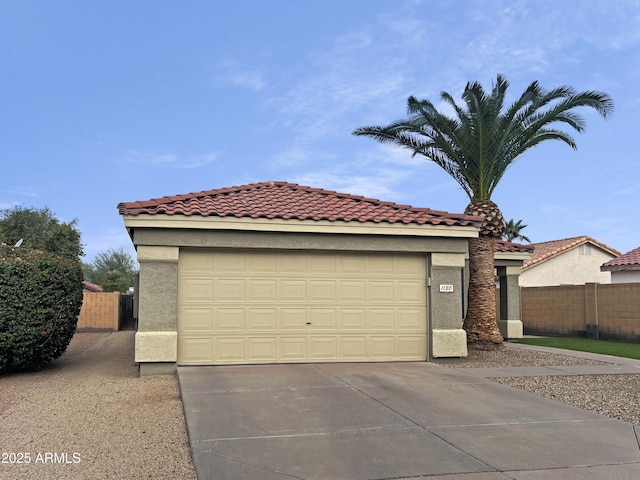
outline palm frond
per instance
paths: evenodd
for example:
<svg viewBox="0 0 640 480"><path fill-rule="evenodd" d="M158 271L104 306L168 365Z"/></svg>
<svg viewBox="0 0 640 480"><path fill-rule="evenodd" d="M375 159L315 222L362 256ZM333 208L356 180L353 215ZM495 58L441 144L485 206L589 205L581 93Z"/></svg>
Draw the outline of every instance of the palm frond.
<svg viewBox="0 0 640 480"><path fill-rule="evenodd" d="M455 114L451 117L442 113L428 100L420 100L412 96L407 99L407 118L384 126L362 127L355 129L353 135L369 136L380 142L410 149L413 155L421 155L443 168L464 190L471 200L490 200L492 194L508 168L528 150L546 140L558 140L575 149L577 144L571 135L557 127L565 126L579 133L586 129L585 118L575 110L581 107L593 108L606 119L612 114L614 107L613 100L605 93L594 91L577 92L572 87L564 85L547 91L536 81L532 82L515 102L505 107L505 101L509 83L502 75L498 75L489 92L478 82L468 82L462 94L460 104L447 92L441 92L439 99L452 108Z"/></svg>

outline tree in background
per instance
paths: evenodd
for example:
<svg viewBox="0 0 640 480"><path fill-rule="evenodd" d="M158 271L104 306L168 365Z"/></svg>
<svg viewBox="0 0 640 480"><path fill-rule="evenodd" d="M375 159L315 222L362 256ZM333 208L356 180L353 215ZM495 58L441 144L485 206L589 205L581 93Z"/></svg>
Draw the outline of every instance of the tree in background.
<svg viewBox="0 0 640 480"><path fill-rule="evenodd" d="M134 279L137 272L136 263L132 256L121 247L118 250L110 249L97 255L93 262L87 264L83 264L83 270L85 279L99 285L107 292L119 292L124 293L134 286Z"/></svg>
<svg viewBox="0 0 640 480"><path fill-rule="evenodd" d="M523 224L521 219L516 222L512 219L511 219L505 223L504 231L502 235L502 239L509 242L513 242L515 240L521 240L526 242L531 243L530 239L522 233L522 230L528 226Z"/></svg>
<svg viewBox="0 0 640 480"><path fill-rule="evenodd" d="M81 239L81 235L77 227L77 220L75 219L68 223L60 222L52 211L47 206L41 209L29 208L20 206L10 209L0 210L0 242L9 245L14 245L22 239L21 248L26 249L32 249L48 251L64 258L78 259L84 255Z"/></svg>
<svg viewBox="0 0 640 480"><path fill-rule="evenodd" d="M384 126L371 126L356 128L354 135L371 137L378 141L409 149L415 155L420 155L440 166L464 189L470 201L464 213L484 217L478 238L469 239L469 269L470 277L467 314L463 326L467 334L467 343L488 346L503 342L496 320L494 265L495 240L501 238L504 228L503 216L495 203L491 201L492 194L508 168L526 151L546 140L558 140L575 149L576 144L573 138L555 125L568 126L578 132L584 131L587 121L575 111L578 107L590 107L605 118L613 112L613 100L604 93L593 91L577 92L569 86L561 86L546 92L535 80L510 106L505 106L508 81L499 74L490 91L486 91L479 82L468 82L462 95L464 104L459 106L448 92L441 92L440 99L447 109L453 112L452 116L438 111L432 102L409 97L407 111L409 117Z"/></svg>

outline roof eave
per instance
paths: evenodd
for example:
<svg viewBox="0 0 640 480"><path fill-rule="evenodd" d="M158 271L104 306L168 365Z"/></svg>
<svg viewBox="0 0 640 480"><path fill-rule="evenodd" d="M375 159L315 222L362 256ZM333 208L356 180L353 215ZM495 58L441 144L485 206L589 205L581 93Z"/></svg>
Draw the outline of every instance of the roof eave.
<svg viewBox="0 0 640 480"><path fill-rule="evenodd" d="M611 272L632 271L640 271L640 264L630 264L628 265L616 265L608 266L602 265L599 269L603 272L607 271Z"/></svg>
<svg viewBox="0 0 640 480"><path fill-rule="evenodd" d="M531 255L529 252L500 252L498 251L494 253L494 260L519 260L524 262L530 259Z"/></svg>
<svg viewBox="0 0 640 480"><path fill-rule="evenodd" d="M389 235L395 236L400 235L434 237L432 236L447 237L474 238L478 236L478 228L475 224L463 225L440 225L409 223L372 222L313 220L282 219L221 217L212 216L204 217L200 216L158 215L123 215L125 226L131 236L135 228L165 228L203 230L269 231L274 232L307 233L358 234Z"/></svg>

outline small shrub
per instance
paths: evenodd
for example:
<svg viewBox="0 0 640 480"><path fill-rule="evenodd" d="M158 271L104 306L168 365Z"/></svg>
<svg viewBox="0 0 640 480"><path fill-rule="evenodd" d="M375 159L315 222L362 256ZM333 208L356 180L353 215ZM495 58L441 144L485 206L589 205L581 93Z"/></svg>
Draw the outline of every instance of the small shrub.
<svg viewBox="0 0 640 480"><path fill-rule="evenodd" d="M82 303L82 269L79 260L64 259L44 251L5 247L0 247L0 372L15 370L40 368L50 361L61 356L69 344L76 330L78 317Z"/></svg>

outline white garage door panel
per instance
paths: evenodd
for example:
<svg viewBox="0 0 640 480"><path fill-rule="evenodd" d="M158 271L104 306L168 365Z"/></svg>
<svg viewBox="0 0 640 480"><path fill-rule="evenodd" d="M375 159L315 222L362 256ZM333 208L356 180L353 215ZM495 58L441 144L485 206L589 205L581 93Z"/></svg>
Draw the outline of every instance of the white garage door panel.
<svg viewBox="0 0 640 480"><path fill-rule="evenodd" d="M181 250L179 266L178 362L183 365L196 364L272 363L276 362L425 360L427 356L426 295L426 262L424 256L414 255L294 252L211 251L213 250Z"/></svg>

